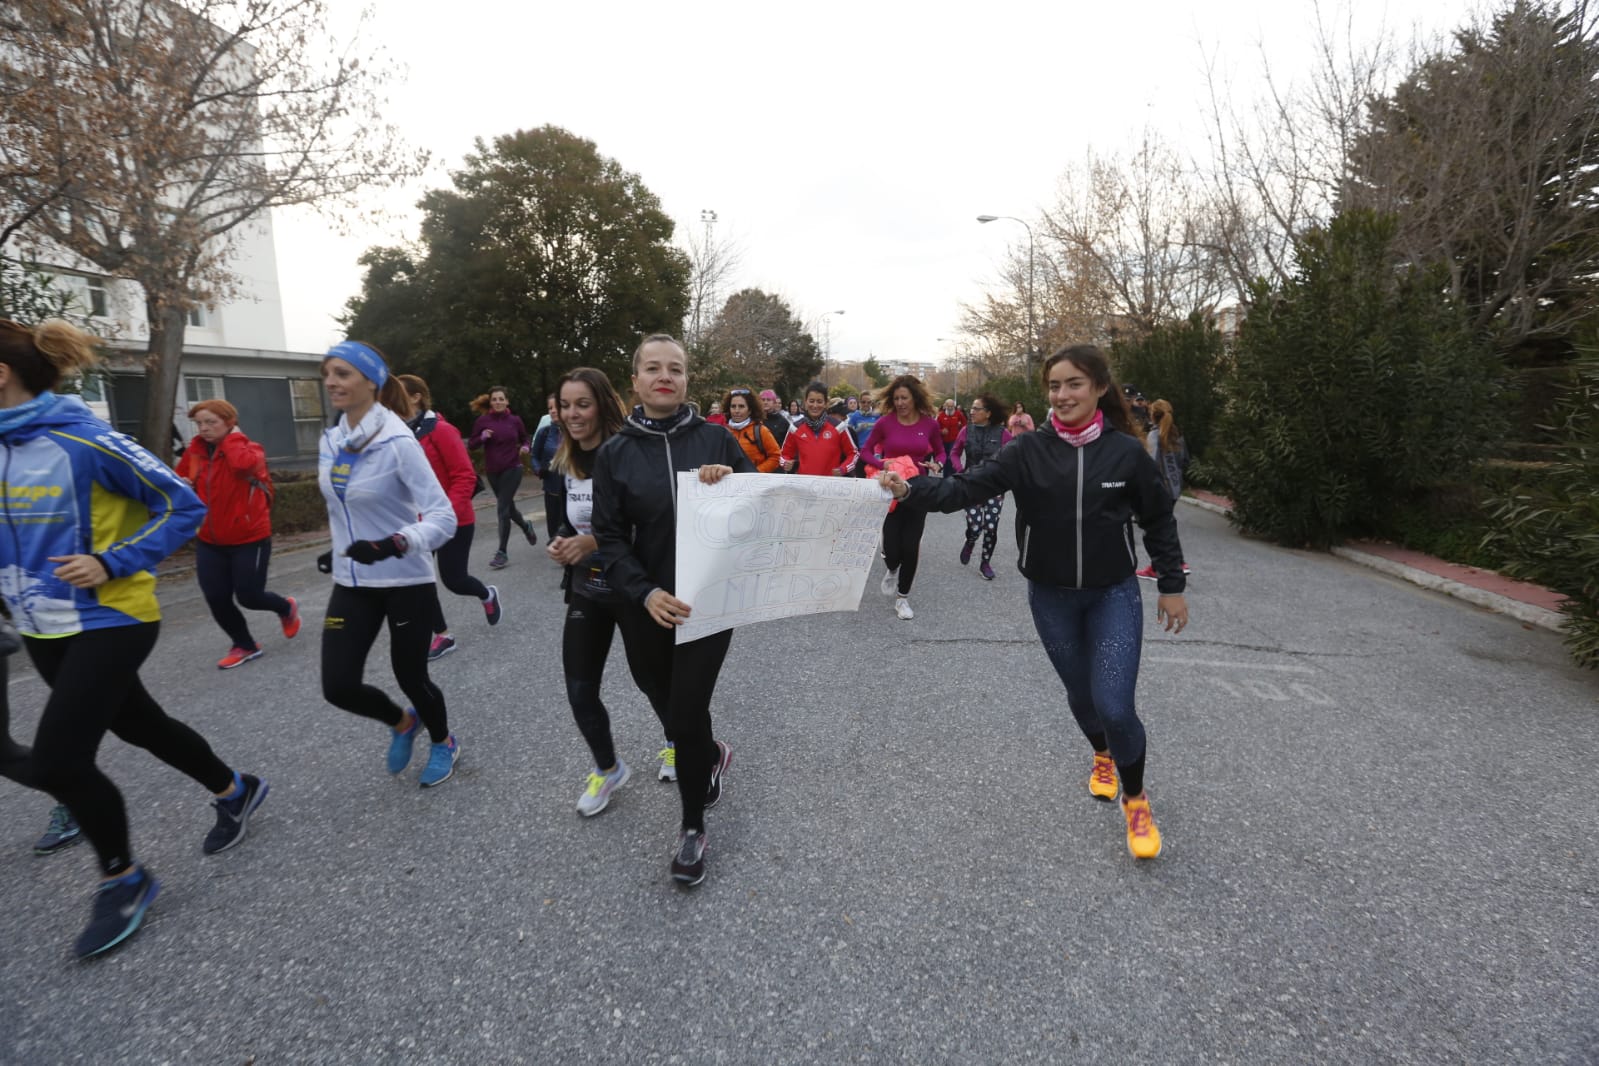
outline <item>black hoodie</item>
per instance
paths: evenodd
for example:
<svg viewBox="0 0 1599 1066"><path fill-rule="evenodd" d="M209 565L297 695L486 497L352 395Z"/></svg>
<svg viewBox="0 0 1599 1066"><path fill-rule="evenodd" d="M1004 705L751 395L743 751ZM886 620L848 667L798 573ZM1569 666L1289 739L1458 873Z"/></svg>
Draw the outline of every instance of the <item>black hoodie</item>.
<svg viewBox="0 0 1599 1066"><path fill-rule="evenodd" d="M634 416L598 448L593 467L593 529L607 582L630 602L642 604L656 587L675 594L676 475L707 465L725 465L740 473L756 472L731 432L692 413L666 430L652 429Z"/></svg>

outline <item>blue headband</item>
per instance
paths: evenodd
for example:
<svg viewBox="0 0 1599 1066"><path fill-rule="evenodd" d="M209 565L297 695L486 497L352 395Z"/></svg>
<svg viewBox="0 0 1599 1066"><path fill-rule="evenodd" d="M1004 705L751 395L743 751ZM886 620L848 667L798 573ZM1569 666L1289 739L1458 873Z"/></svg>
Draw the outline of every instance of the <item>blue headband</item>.
<svg viewBox="0 0 1599 1066"><path fill-rule="evenodd" d="M349 363L381 389L388 378L388 369L382 357L372 348L360 342L346 340L329 349L325 358L339 358Z"/></svg>

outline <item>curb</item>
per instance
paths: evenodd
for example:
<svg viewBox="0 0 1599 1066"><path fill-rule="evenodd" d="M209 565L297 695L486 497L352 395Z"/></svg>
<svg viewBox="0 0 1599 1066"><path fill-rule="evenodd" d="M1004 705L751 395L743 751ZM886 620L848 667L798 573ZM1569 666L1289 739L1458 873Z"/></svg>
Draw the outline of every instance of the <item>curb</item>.
<svg viewBox="0 0 1599 1066"><path fill-rule="evenodd" d="M1554 632L1562 632L1563 616L1558 612L1421 570L1405 564L1351 548L1339 546L1330 549L1330 554L1347 561L1379 571L1427 589L1447 595L1539 628ZM1230 508L1214 502L1185 495L1180 499L1186 504L1223 516L1230 514Z"/></svg>

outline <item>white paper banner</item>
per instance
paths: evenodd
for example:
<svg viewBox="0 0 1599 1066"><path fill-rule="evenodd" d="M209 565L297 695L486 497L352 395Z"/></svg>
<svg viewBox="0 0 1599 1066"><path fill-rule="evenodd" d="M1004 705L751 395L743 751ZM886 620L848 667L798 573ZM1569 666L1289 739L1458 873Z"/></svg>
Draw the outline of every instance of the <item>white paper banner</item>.
<svg viewBox="0 0 1599 1066"><path fill-rule="evenodd" d="M679 473L678 482L675 595L693 608L688 622L677 629L676 642L683 643L741 625L783 617L858 609L870 566L877 555L881 527L891 495L874 480L838 477L732 473L713 486L700 482L696 473Z"/></svg>

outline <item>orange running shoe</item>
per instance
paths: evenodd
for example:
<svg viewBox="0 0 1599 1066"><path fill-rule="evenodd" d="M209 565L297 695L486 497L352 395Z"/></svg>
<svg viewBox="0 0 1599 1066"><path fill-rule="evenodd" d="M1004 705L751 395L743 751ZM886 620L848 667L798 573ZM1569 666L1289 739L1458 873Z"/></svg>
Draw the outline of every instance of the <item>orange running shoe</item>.
<svg viewBox="0 0 1599 1066"><path fill-rule="evenodd" d="M233 669L247 662L260 658L263 653L259 646L252 650L234 646L217 664L218 668L224 670Z"/></svg>
<svg viewBox="0 0 1599 1066"><path fill-rule="evenodd" d="M1089 782L1089 791L1096 799L1108 802L1113 800L1117 797L1119 790L1116 767L1113 759L1109 754L1096 752Z"/></svg>
<svg viewBox="0 0 1599 1066"><path fill-rule="evenodd" d="M301 629L301 617L296 597L286 597L290 610L287 617L280 619L283 634L286 639L293 639Z"/></svg>
<svg viewBox="0 0 1599 1066"><path fill-rule="evenodd" d="M1162 849L1161 836L1153 819L1146 793L1135 798L1123 798L1121 805L1127 824L1127 843L1130 853L1137 859L1151 859L1157 857Z"/></svg>

